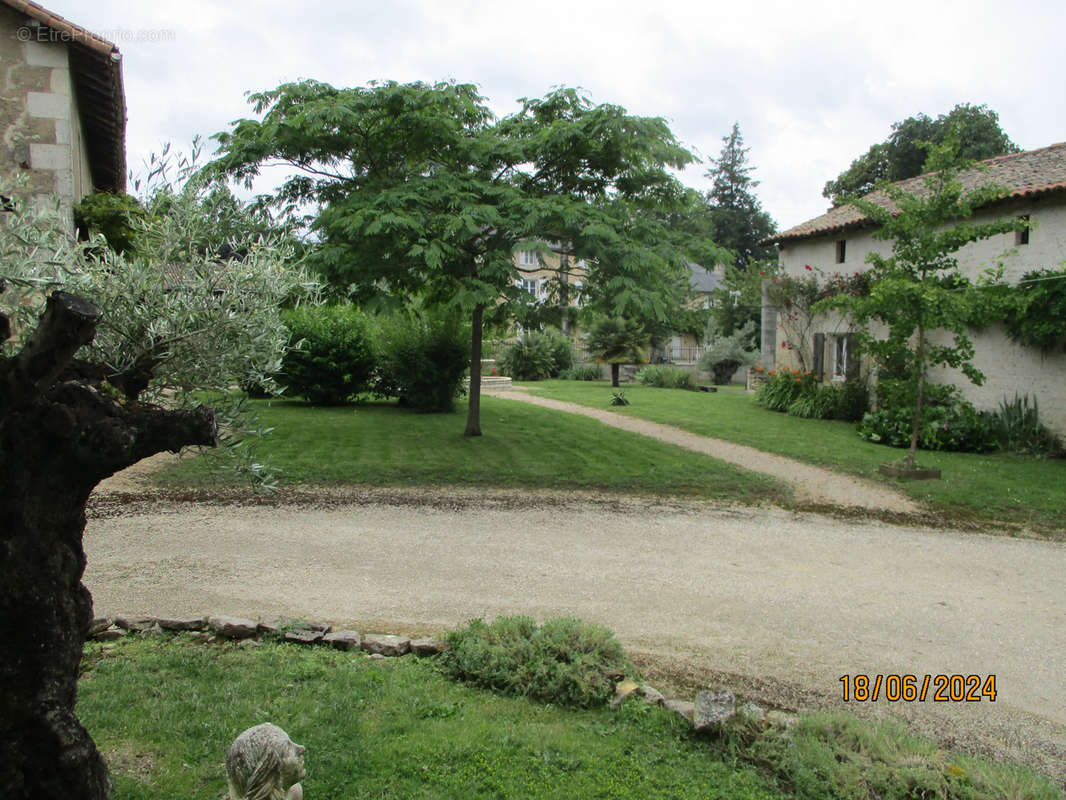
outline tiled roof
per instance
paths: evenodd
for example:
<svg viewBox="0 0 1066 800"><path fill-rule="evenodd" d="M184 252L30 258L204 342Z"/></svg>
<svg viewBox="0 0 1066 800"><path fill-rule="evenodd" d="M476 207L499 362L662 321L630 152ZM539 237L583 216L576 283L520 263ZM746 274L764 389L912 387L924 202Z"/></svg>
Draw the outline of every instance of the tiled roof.
<svg viewBox="0 0 1066 800"><path fill-rule="evenodd" d="M690 283L694 291L702 293L709 293L723 286L723 279L718 275L693 262L689 262L689 266L692 272Z"/></svg>
<svg viewBox="0 0 1066 800"><path fill-rule="evenodd" d="M29 18L32 24L43 26L55 32L54 40L67 43L73 86L81 116L94 187L99 190L124 191L126 178L125 144L126 112L120 53L114 44L29 0L0 0L1 4Z"/></svg>
<svg viewBox="0 0 1066 800"><path fill-rule="evenodd" d="M1005 187L1008 191L1007 198L1030 197L1048 193L1066 191L1066 142L1042 148L993 158L981 162L984 168L974 168L961 172L958 177L966 191L993 183ZM871 224L855 206L842 205L822 215L766 239L762 244L778 243L825 235ZM924 174L893 184L907 192L920 195L927 191ZM864 198L889 209L895 208L884 191L874 191Z"/></svg>

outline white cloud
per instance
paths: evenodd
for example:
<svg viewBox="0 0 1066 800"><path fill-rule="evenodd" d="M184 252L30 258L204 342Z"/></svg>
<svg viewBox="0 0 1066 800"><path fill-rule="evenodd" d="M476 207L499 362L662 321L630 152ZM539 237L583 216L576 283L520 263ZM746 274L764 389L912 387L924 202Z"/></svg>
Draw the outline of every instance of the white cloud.
<svg viewBox="0 0 1066 800"><path fill-rule="evenodd" d="M125 34L121 40L129 113L129 163L135 165L163 141L188 142L194 134L209 135L251 112L242 95L308 76L340 85L364 85L372 79L435 81L448 78L477 83L498 114L511 112L518 97L540 95L559 84L583 86L595 101L622 104L635 113L666 117L680 139L705 156L716 156L734 121L740 121L763 204L782 227L794 225L825 210L820 188L890 130L891 123L919 112L940 115L960 102L985 103L999 112L1004 129L1023 147L1038 147L1066 139L1066 110L1058 87L1066 62L1060 40L1066 17L1066 6L1058 0L943 2L904 0L891 4L843 4L836 0L758 0L730 4L677 0L656 4L630 0L424 0L360 0L350 3L233 0L226 3L190 0L177 7L127 0L50 0L44 5L78 24L97 31L171 30L171 41L138 42ZM704 186L705 165L690 168L683 177L694 186Z"/></svg>

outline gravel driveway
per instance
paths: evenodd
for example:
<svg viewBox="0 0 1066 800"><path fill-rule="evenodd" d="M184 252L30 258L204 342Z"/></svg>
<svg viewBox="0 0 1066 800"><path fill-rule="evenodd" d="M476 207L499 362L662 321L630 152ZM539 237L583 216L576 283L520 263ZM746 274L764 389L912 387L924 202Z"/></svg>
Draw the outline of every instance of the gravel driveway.
<svg viewBox="0 0 1066 800"><path fill-rule="evenodd" d="M770 509L722 508L542 494L389 492L343 497L306 495L303 503L266 507L160 502L101 505L86 525L87 583L99 613L289 615L320 619L366 631L429 631L496 614L574 615L609 626L629 648L782 705L839 705L842 674L996 674L996 703L849 704L858 713L901 715L926 731L998 754L1019 756L1066 781L1066 602L1066 546L1059 543L856 521Z"/></svg>

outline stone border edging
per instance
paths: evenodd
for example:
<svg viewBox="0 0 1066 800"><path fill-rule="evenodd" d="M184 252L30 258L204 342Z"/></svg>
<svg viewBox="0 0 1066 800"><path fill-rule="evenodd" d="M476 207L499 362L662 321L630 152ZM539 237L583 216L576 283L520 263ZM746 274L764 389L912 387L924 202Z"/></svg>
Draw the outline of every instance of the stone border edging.
<svg viewBox="0 0 1066 800"><path fill-rule="evenodd" d="M227 641L247 641L257 645L264 634L281 641L306 646L329 646L346 651L361 650L376 659L399 657L412 653L419 657L433 657L447 649L447 642L432 638L413 639L393 634L365 634L350 630L333 631L331 624L274 616L261 617L256 620L220 615L174 618L126 615L94 618L87 633L87 640L109 642L136 633L149 636L170 633L187 633L192 637L206 642ZM701 691L692 701L667 698L654 688L626 678L618 682L610 708L617 710L628 698L640 698L646 703L666 708L689 722L696 733L714 731L731 718L738 716L763 727L790 729L798 719L798 715L778 710L766 710L750 701L737 707L734 694L726 689Z"/></svg>

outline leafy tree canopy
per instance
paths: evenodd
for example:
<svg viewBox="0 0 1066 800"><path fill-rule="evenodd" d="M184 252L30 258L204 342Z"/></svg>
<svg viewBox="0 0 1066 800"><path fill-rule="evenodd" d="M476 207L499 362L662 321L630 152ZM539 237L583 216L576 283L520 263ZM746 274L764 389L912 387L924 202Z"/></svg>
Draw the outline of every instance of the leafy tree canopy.
<svg viewBox="0 0 1066 800"><path fill-rule="evenodd" d="M594 105L575 89L559 88L540 98L520 100L520 111L497 121L473 85L447 82L433 84L385 82L344 90L309 79L250 96L259 120L243 119L216 137L220 145L216 171L250 181L265 164L285 164L298 171L279 188L279 203L317 203L320 209L313 226L321 238L319 264L331 280L394 294L418 294L472 313L473 380L467 434L480 435L478 367L484 313L505 314L529 297L517 284L521 274L512 253L534 242L560 242L587 265L583 294L615 315L666 320L687 277L686 258L662 220L663 209L683 204L686 193L667 168L680 168L693 160L662 119L632 116L616 105Z"/></svg>
<svg viewBox="0 0 1066 800"><path fill-rule="evenodd" d="M1020 150L1000 127L998 114L986 105L957 104L948 114L941 114L935 120L922 113L892 124L892 132L886 141L875 144L835 179L827 182L822 194L836 205L840 205L848 195L863 195L883 181L895 182L922 174L927 155L922 143L942 144L953 134L959 138L959 158L980 160L1016 152Z"/></svg>

